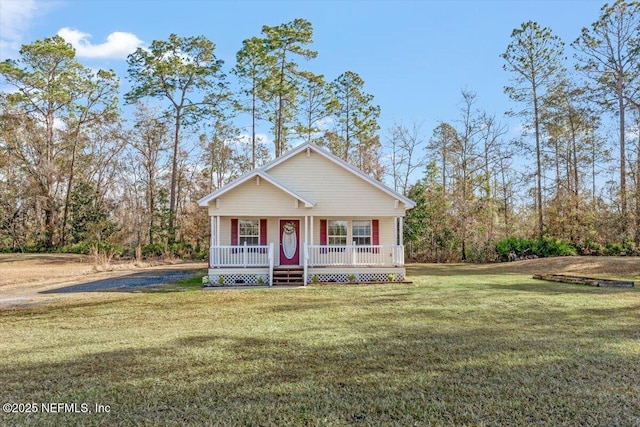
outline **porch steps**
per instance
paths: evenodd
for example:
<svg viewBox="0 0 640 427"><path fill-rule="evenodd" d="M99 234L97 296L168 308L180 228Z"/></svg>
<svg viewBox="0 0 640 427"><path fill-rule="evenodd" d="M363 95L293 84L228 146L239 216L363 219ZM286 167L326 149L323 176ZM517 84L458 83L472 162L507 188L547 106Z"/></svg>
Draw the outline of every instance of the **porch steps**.
<svg viewBox="0 0 640 427"><path fill-rule="evenodd" d="M278 266L273 269L273 285L279 285L300 286L304 285L304 277L303 279L304 272L303 267L293 266L294 267Z"/></svg>

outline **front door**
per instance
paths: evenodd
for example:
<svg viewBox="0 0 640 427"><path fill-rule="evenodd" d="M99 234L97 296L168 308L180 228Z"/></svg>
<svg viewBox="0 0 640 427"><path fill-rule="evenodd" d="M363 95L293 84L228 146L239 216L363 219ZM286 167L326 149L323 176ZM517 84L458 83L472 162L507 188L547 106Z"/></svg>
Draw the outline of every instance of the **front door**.
<svg viewBox="0 0 640 427"><path fill-rule="evenodd" d="M299 247L299 236L300 220L280 220L280 265L299 265L299 256L300 252Z"/></svg>

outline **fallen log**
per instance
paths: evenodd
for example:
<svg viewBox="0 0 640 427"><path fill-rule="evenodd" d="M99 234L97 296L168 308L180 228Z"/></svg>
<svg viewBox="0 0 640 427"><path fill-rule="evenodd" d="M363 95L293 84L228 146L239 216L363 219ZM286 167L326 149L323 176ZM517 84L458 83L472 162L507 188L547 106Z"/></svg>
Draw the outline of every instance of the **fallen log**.
<svg viewBox="0 0 640 427"><path fill-rule="evenodd" d="M536 274L532 276L535 279L556 282L585 285L597 287L624 287L629 288L634 287L634 282L625 280L605 279L588 277L571 275L557 274Z"/></svg>

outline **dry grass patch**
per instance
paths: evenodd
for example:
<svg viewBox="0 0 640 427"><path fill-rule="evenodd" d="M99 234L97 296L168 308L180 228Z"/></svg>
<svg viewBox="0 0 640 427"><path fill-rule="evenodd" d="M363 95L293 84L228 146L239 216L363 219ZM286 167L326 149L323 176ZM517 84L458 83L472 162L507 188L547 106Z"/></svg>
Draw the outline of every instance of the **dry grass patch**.
<svg viewBox="0 0 640 427"><path fill-rule="evenodd" d="M121 262L111 262L107 267L97 265L92 257L88 256L71 254L0 254L0 310L13 307L31 307L43 305L56 305L74 303L81 301L93 302L98 298L105 300L113 299L113 297L82 293L64 294L42 294L44 292L88 282L128 275L146 271L170 269L194 270L203 268L206 264L202 263L187 263L176 260L168 262L158 261L141 263Z"/></svg>
<svg viewBox="0 0 640 427"><path fill-rule="evenodd" d="M414 285L321 286L304 289L188 292L132 295L119 301L101 301L98 293L94 302L53 308L0 312L0 332L4 341L0 351L0 397L3 402L82 402L111 405L109 414L2 414L0 424L39 425L553 425L637 425L640 421L640 292L636 289L605 289L539 282L525 275L467 267L447 270L435 265L409 268Z"/></svg>
<svg viewBox="0 0 640 427"><path fill-rule="evenodd" d="M447 276L453 274L468 274L472 275L487 274L524 274L528 275L549 273L562 274L588 275L592 276L636 280L640 281L640 257L605 257L575 256L573 257L541 258L533 260L478 265L472 264L420 264L409 266L410 270L419 272L424 271L428 274L442 274Z"/></svg>
<svg viewBox="0 0 640 427"><path fill-rule="evenodd" d="M89 257L80 255L64 254L0 254L0 291L16 285L37 284L59 280L66 280L83 276L92 272L92 264Z"/></svg>

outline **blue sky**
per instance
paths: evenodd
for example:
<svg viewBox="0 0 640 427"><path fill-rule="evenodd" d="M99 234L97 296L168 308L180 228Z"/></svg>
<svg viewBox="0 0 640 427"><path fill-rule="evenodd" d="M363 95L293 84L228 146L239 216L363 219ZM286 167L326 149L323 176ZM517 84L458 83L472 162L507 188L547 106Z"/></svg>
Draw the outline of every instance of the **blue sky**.
<svg viewBox="0 0 640 427"><path fill-rule="evenodd" d="M380 122L382 136L394 121L423 122L423 132L428 138L438 121L455 121L461 89L466 88L477 93L478 107L500 116L512 106L501 88L508 83L508 74L502 70L501 54L509 43L512 29L527 20L534 20L543 26L548 26L568 44L579 35L581 28L597 20L603 1L277 1L164 1L74 0L68 1L0 0L0 59L17 56L18 45L61 33L77 46L79 59L85 65L96 68L112 68L118 73L126 90L126 52L148 44L155 39L166 39L171 32L184 36L204 35L217 44L217 56L224 60L227 71L234 65L235 54L244 39L259 35L262 25L277 25L300 17L311 21L314 29L314 49L318 51L318 58L301 66L332 80L346 70L354 71L364 79L366 92L373 94L382 111ZM509 124L512 130L518 127L512 120Z"/></svg>

